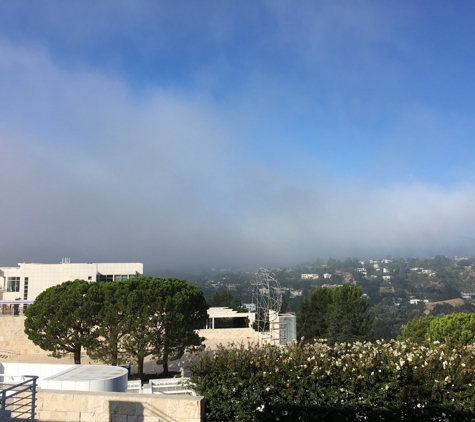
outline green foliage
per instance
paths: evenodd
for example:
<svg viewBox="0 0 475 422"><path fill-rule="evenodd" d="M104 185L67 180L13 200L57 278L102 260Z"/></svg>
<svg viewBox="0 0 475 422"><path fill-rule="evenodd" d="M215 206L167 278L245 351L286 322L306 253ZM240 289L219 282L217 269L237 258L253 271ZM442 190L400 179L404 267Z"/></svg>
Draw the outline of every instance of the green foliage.
<svg viewBox="0 0 475 422"><path fill-rule="evenodd" d="M88 348L96 341L98 334L97 325L98 304L92 301L88 292L90 284L82 280L76 280L67 282L49 288L42 292L26 310L25 332L30 340L44 350L51 351L53 357L60 357L66 353L74 353L74 360L76 364L80 364L82 348Z"/></svg>
<svg viewBox="0 0 475 422"><path fill-rule="evenodd" d="M229 290L226 289L219 292L215 292L212 297L208 301L208 305L211 307L230 307L230 308L238 306L239 304L236 298L231 294Z"/></svg>
<svg viewBox="0 0 475 422"><path fill-rule="evenodd" d="M467 345L475 343L475 314L459 313L447 315L432 320L427 330L426 337L432 342L436 341L459 345Z"/></svg>
<svg viewBox="0 0 475 422"><path fill-rule="evenodd" d="M99 360L107 364L114 365L125 364L128 356L123 346L123 341L128 333L127 325L126 323L129 317L130 311L128 307L129 303L129 296L133 284L128 281L122 282L100 283L90 284L89 293L91 300L98 304L97 320L99 321L98 330L99 337L89 346L88 351L89 356L95 360Z"/></svg>
<svg viewBox="0 0 475 422"><path fill-rule="evenodd" d="M127 311L128 317L125 321L125 328L127 333L122 342L123 347L128 354L138 365L139 376L143 377L143 364L145 357L151 355L155 356L158 362L163 363L165 373L168 373L168 359L181 357L187 347L199 346L203 340L194 331L204 326L207 316L207 304L201 291L183 280L146 277L126 280L130 284L127 302Z"/></svg>
<svg viewBox="0 0 475 422"><path fill-rule="evenodd" d="M430 348L405 342L378 342L371 343L338 344L331 348L322 341L305 345L294 343L285 348L275 346L237 345L227 348L221 346L214 352L209 351L194 355L185 367L191 372L191 379L197 392L206 398L206 417L209 422L215 422L235 420L254 422L260 421L369 420L471 420L475 415L475 350L473 346L454 347L446 345Z"/></svg>
<svg viewBox="0 0 475 422"><path fill-rule="evenodd" d="M297 316L297 321L298 339L303 337L308 340L315 338L326 337L328 333L328 316L330 307L333 302L333 291L328 288L325 287L316 289L312 292L310 294L308 298L303 298L300 311Z"/></svg>
<svg viewBox="0 0 475 422"><path fill-rule="evenodd" d="M196 332L196 330L204 327L207 317L207 311L208 307L203 295L199 289L183 280L171 279L161 280L159 288L162 300L158 324L163 333L161 341L155 347L153 353L157 358L158 362L162 363L164 368L164 374L168 373L168 359L179 359L187 349L201 345L203 340Z"/></svg>
<svg viewBox="0 0 475 422"><path fill-rule="evenodd" d="M287 313L291 311L290 305L285 294L283 295L282 296L282 301L280 311L280 313Z"/></svg>
<svg viewBox="0 0 475 422"><path fill-rule="evenodd" d="M127 357L138 364L139 376L143 376L143 363L146 356L153 355L164 365L164 373L168 372L168 359L181 357L186 349L201 345L203 339L198 336L195 330L203 327L207 317L207 304L201 291L183 280L141 277L107 283L90 283L80 280L65 283L45 290L26 311L25 332L31 340L45 350L52 351L53 356L58 357L67 352L75 352L75 363L80 363L81 348L85 348L92 358L114 365L121 364Z"/></svg>
<svg viewBox="0 0 475 422"><path fill-rule="evenodd" d="M409 340L421 344L429 342L432 344L445 343L452 345L469 345L475 343L475 314L471 313L455 313L436 317L431 315L413 320L408 323L399 336L399 340Z"/></svg>
<svg viewBox="0 0 475 422"><path fill-rule="evenodd" d="M426 337L427 331L431 323L435 318L434 316L425 316L409 321L399 336L398 339L402 341L409 340L415 343L421 344L426 342Z"/></svg>
<svg viewBox="0 0 475 422"><path fill-rule="evenodd" d="M143 366L145 358L152 354L162 340L163 336L163 330L159 323L159 313L161 309L160 302L161 300L159 287L161 279L155 279L148 277L140 277L125 281L129 286L129 293L127 297L126 312L128 317L124 320L124 328L127 333L122 342L122 346L132 361L137 363L139 376L142 380L143 374Z"/></svg>
<svg viewBox="0 0 475 422"><path fill-rule="evenodd" d="M314 338L328 337L330 343L349 341L354 341L369 335L372 321L367 311L368 305L368 301L361 298L362 290L354 285L345 284L334 290L327 288L318 288L311 293L308 298L303 299L300 311L297 320L298 338L304 337L308 341Z"/></svg>
<svg viewBox="0 0 475 422"><path fill-rule="evenodd" d="M329 320L328 335L329 344L362 340L369 335L371 327L372 321L367 311L368 305L368 301L361 298L362 290L354 285L345 284L337 289L333 292L333 302L329 309L328 320Z"/></svg>

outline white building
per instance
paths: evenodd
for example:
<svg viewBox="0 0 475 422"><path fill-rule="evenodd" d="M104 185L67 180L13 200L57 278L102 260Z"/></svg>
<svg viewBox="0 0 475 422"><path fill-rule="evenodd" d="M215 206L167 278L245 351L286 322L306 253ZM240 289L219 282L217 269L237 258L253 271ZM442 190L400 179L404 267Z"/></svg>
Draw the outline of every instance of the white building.
<svg viewBox="0 0 475 422"><path fill-rule="evenodd" d="M62 263L56 264L24 263L19 263L17 267L0 267L0 299L7 300L23 299L28 300L33 300L43 291L52 286L60 284L66 281L78 279L94 282L99 281L106 281L123 280L143 275L143 263L71 263L69 259L64 259Z"/></svg>
<svg viewBox="0 0 475 422"><path fill-rule="evenodd" d="M317 274L301 274L301 279L318 279L319 277L319 275Z"/></svg>

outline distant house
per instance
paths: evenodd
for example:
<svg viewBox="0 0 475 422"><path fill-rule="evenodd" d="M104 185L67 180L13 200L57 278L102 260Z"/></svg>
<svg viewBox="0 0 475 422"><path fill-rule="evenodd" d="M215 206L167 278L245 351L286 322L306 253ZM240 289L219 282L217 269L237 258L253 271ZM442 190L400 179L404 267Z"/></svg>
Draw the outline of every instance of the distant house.
<svg viewBox="0 0 475 422"><path fill-rule="evenodd" d="M252 303L246 303L241 306L245 308L249 311L247 312L256 312L256 304Z"/></svg>
<svg viewBox="0 0 475 422"><path fill-rule="evenodd" d="M301 279L311 279L315 280L319 278L319 275L317 274L301 274Z"/></svg>
<svg viewBox="0 0 475 422"><path fill-rule="evenodd" d="M302 290L290 290L290 297L293 298L302 296Z"/></svg>
<svg viewBox="0 0 475 422"><path fill-rule="evenodd" d="M388 275L384 275L383 277L382 275L382 279L385 281L389 281L391 278L392 277Z"/></svg>
<svg viewBox="0 0 475 422"><path fill-rule="evenodd" d="M426 299L425 300L417 299L413 298L415 299L410 299L410 304L414 305L418 305L420 303L426 303L430 302Z"/></svg>
<svg viewBox="0 0 475 422"><path fill-rule="evenodd" d="M461 297L466 300L473 299L475 297L475 293L473 292L461 292Z"/></svg>
<svg viewBox="0 0 475 422"><path fill-rule="evenodd" d="M325 273L324 276L325 279L330 279L331 278L331 274L327 273Z"/></svg>

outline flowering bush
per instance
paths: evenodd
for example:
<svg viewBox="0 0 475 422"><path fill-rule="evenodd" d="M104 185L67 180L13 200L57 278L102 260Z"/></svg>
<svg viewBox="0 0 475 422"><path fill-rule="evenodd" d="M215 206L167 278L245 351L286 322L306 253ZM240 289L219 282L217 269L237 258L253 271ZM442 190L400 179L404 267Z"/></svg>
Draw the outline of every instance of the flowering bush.
<svg viewBox="0 0 475 422"><path fill-rule="evenodd" d="M460 420L471 420L475 415L475 346L453 347L443 344L435 344L432 348L407 342L359 342L338 344L331 348L323 340L310 344L291 343L286 347L263 345L233 345L229 347L220 346L217 351L207 351L190 357L186 367L191 373L191 378L197 392L206 397L206 412L209 421L320 420L443 420L450 417Z"/></svg>

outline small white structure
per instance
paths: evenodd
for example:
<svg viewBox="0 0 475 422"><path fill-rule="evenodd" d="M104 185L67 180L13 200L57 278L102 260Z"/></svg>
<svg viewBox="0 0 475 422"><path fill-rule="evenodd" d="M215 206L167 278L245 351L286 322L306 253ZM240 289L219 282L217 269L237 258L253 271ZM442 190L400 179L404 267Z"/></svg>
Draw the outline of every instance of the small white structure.
<svg viewBox="0 0 475 422"><path fill-rule="evenodd" d="M74 367L53 375L44 379L41 386L44 389L62 390L91 391L102 392L106 391L113 392L127 392L128 371L125 368L116 366L94 365L74 365Z"/></svg>
<svg viewBox="0 0 475 422"><path fill-rule="evenodd" d="M301 279L313 279L315 280L319 278L319 275L317 274L301 274Z"/></svg>
<svg viewBox="0 0 475 422"><path fill-rule="evenodd" d="M325 273L324 276L325 279L330 279L331 278L331 274L329 273Z"/></svg>
<svg viewBox="0 0 475 422"><path fill-rule="evenodd" d="M215 318L249 318L249 325L252 326L252 324L255 320L255 313L250 312L246 313L241 313L229 308L225 307L212 307L208 309L208 319L206 323L206 329L215 329Z"/></svg>
<svg viewBox="0 0 475 422"><path fill-rule="evenodd" d="M263 338L263 340L271 342L271 343L283 346L290 342L294 341L297 337L296 328L296 318L295 314L291 313L286 313L280 314L270 309L269 314L269 334L268 338Z"/></svg>
<svg viewBox="0 0 475 422"><path fill-rule="evenodd" d="M127 392L128 370L122 367L102 365L75 365L53 364L39 364L4 362L0 364L0 373L7 377L17 378L26 375L34 375L38 376L38 386L43 389L64 390L84 391L107 392Z"/></svg>
<svg viewBox="0 0 475 422"><path fill-rule="evenodd" d="M302 290L290 290L290 296L291 298L300 297L302 296L303 292Z"/></svg>
<svg viewBox="0 0 475 422"><path fill-rule="evenodd" d="M475 293L473 292L461 292L461 297L466 300L473 299L475 297Z"/></svg>
<svg viewBox="0 0 475 422"><path fill-rule="evenodd" d="M153 379L149 380L150 388L152 394L165 394L182 395L184 394L189 395L196 396L196 392L195 392L190 384L189 378L185 377L180 378Z"/></svg>
<svg viewBox="0 0 475 422"><path fill-rule="evenodd" d="M248 312L252 313L256 312L256 305L253 303L245 303L242 305L246 310L247 308Z"/></svg>

